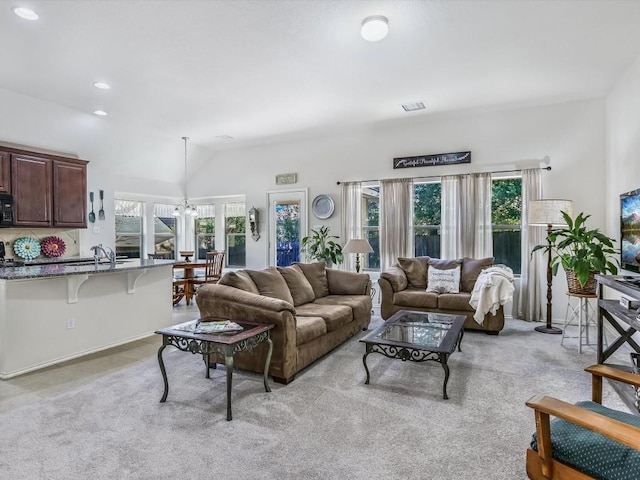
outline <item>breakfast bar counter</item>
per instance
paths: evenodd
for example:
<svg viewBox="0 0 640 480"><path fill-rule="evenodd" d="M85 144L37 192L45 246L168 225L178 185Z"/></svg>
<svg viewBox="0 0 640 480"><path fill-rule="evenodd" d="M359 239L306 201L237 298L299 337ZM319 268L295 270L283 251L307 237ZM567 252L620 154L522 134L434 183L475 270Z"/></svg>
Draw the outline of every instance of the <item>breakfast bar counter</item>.
<svg viewBox="0 0 640 480"><path fill-rule="evenodd" d="M0 379L8 378L84 355L153 335L156 330L169 326L172 322L172 272L173 260L160 260L132 259L118 260L113 264L103 258L97 265L91 258L0 268Z"/></svg>

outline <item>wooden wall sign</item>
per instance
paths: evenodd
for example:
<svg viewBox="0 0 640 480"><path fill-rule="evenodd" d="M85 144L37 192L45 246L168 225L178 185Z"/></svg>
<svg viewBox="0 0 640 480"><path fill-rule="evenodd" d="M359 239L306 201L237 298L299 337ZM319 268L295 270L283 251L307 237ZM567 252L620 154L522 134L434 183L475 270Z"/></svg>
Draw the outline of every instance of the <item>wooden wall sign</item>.
<svg viewBox="0 0 640 480"><path fill-rule="evenodd" d="M280 185L293 184L297 183L297 174L295 173L287 173L285 174L280 174L276 175L276 185Z"/></svg>
<svg viewBox="0 0 640 480"><path fill-rule="evenodd" d="M393 158L393 169L428 166L471 163L471 151L462 152L438 154L407 157Z"/></svg>

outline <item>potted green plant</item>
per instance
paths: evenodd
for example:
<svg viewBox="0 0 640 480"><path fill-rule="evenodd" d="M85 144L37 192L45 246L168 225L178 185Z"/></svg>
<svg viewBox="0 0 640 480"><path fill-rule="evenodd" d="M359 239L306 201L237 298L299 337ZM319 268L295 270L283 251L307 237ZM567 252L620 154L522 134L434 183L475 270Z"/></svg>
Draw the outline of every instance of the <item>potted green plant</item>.
<svg viewBox="0 0 640 480"><path fill-rule="evenodd" d="M594 294L596 286L595 274L618 274L618 260L611 261L611 255L618 253L614 246L614 240L603 233L598 229L587 229L586 220L591 216L581 213L574 219L565 212L561 212L566 223L566 227L554 229L547 235L547 245L537 245L531 252L539 250L551 251L551 262L552 272L555 276L561 264L566 273L568 286L571 293L586 294Z"/></svg>
<svg viewBox="0 0 640 480"><path fill-rule="evenodd" d="M309 259L321 261L325 261L329 267L334 263L339 264L343 262L344 257L342 251L342 247L337 243L332 240L340 237L329 235L329 227L322 226L317 230L311 230L312 235L303 238L301 242L301 247Z"/></svg>

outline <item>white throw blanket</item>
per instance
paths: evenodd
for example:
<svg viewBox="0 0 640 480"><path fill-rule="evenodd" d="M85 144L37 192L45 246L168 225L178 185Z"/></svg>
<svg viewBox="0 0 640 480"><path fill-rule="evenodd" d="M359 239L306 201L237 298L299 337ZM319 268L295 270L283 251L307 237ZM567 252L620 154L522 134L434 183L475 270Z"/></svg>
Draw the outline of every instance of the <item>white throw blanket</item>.
<svg viewBox="0 0 640 480"><path fill-rule="evenodd" d="M474 318L478 324L482 324L484 320L485 315L490 312L495 315L500 306L512 300L514 289L514 278L512 269L506 266L492 266L482 271L478 277L473 289L469 303L475 309Z"/></svg>

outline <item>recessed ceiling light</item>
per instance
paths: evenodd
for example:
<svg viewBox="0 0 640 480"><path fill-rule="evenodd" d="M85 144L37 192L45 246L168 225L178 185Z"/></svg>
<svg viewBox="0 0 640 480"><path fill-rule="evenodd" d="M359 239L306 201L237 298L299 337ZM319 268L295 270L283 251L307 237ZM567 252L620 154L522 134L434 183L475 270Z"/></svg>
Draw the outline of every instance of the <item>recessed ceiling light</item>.
<svg viewBox="0 0 640 480"><path fill-rule="evenodd" d="M111 88L109 84L102 82L95 82L94 81L93 86L99 89L109 89Z"/></svg>
<svg viewBox="0 0 640 480"><path fill-rule="evenodd" d="M105 116L109 114L105 111L101 110L95 110L93 113L98 116Z"/></svg>
<svg viewBox="0 0 640 480"><path fill-rule="evenodd" d="M12 9L15 14L24 19L31 20L37 20L39 19L39 15L34 11L28 8L24 7L15 7Z"/></svg>
<svg viewBox="0 0 640 480"><path fill-rule="evenodd" d="M420 101L421 102L410 103L401 105L404 110L408 112L413 111L424 109L426 109L426 106L424 102Z"/></svg>
<svg viewBox="0 0 640 480"><path fill-rule="evenodd" d="M364 19L362 23L361 34L365 40L373 42L381 40L387 36L388 32L388 20L385 16L376 15L374 16L370 16Z"/></svg>

